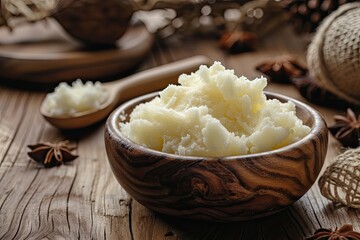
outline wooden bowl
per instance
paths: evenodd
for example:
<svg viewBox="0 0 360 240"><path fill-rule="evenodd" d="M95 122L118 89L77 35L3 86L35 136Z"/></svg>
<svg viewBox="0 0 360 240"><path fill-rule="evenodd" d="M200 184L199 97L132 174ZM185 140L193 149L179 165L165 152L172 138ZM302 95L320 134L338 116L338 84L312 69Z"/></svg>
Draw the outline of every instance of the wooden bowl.
<svg viewBox="0 0 360 240"><path fill-rule="evenodd" d="M122 134L119 129L120 116L123 112L129 114L136 105L150 100L155 97L157 93L148 94L129 101L118 107L107 120L105 134L105 141L109 162L113 172L122 187L138 202L150 209L168 215L194 219L217 221L236 221L253 219L273 214L292 204L306 193L316 180L324 161L327 149L328 137L326 123L316 110L301 102L278 94L266 92L267 98L276 98L283 102L291 100L296 106L297 116L307 125L311 128L311 132L299 141L276 150L255 154L217 158L196 157L182 156L155 151L133 143Z"/></svg>

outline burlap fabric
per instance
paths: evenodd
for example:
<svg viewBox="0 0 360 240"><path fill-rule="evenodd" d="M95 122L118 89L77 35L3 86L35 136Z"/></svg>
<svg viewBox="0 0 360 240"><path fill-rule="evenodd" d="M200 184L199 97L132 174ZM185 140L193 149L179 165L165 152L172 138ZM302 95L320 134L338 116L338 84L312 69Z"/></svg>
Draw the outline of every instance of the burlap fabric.
<svg viewBox="0 0 360 240"><path fill-rule="evenodd" d="M320 190L323 196L335 202L349 207L356 208L360 208L360 147L355 149L350 149L336 157L335 162L328 167L320 178L318 182Z"/></svg>
<svg viewBox="0 0 360 240"><path fill-rule="evenodd" d="M349 3L342 6L331 14L322 22L315 35L313 40L308 49L307 56L307 61L310 73L314 76L318 84L322 87L348 102L355 104L360 105L360 2L355 3Z"/></svg>

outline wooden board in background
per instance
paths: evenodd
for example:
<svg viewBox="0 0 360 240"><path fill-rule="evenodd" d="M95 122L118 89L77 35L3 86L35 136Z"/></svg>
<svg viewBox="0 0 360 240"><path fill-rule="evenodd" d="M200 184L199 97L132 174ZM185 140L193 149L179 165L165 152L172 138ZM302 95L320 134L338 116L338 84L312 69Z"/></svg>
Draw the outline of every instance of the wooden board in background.
<svg viewBox="0 0 360 240"><path fill-rule="evenodd" d="M117 43L117 47L108 49L102 49L86 48L68 37L61 31L61 27L54 21L49 21L23 25L10 32L6 29L0 29L0 78L6 79L12 81L47 84L52 84L64 81L72 81L78 78L89 80L100 80L105 79L115 75L118 75L139 63L148 52L153 44L154 36L148 32L144 25L141 24L131 25L126 32Z"/></svg>

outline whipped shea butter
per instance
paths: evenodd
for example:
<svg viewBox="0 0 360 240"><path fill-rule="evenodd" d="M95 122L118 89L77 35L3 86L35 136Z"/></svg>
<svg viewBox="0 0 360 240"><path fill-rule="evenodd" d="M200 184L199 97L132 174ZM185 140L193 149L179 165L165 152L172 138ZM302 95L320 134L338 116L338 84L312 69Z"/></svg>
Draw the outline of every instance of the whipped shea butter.
<svg viewBox="0 0 360 240"><path fill-rule="evenodd" d="M232 70L225 69L220 62L215 62L211 67L201 66L198 71L189 75L181 75L178 81L180 85L170 85L160 93L160 96L149 102L138 105L130 115L130 121L120 125L122 133L136 143L155 150L181 155L194 156L218 157L249 154L262 152L279 148L299 140L310 132L310 128L302 123L295 113L295 106L292 102L282 103L275 99L267 99L263 91L267 83L265 77L257 78L251 81L244 77L237 77Z"/></svg>
<svg viewBox="0 0 360 240"><path fill-rule="evenodd" d="M44 101L44 107L47 113L52 116L73 116L81 112L99 109L104 102L108 99L109 93L105 91L102 87L100 82L93 83L89 81L84 84L80 79L75 80L71 86L64 82L60 83L55 89L53 93L49 93L46 97Z"/></svg>

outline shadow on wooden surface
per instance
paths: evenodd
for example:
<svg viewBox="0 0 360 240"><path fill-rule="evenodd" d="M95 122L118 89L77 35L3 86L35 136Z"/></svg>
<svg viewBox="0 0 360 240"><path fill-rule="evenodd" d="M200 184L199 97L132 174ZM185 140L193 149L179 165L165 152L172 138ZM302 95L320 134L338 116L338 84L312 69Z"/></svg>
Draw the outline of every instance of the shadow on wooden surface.
<svg viewBox="0 0 360 240"><path fill-rule="evenodd" d="M248 239L275 239L279 240L284 239L303 239L304 235L296 229L287 229L286 223L289 222L289 217L288 210L284 210L269 217L248 221L236 222L214 222L198 221L185 219L173 218L169 216L159 215L161 219L179 232L180 234L179 238L188 240L209 239L213 240ZM266 229L262 227L267 225ZM170 231L167 235L171 235Z"/></svg>

